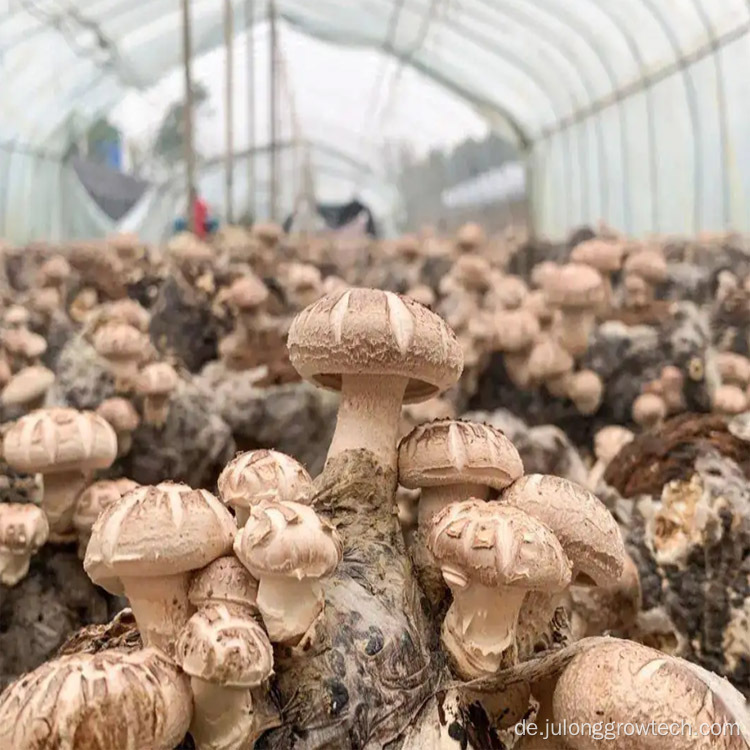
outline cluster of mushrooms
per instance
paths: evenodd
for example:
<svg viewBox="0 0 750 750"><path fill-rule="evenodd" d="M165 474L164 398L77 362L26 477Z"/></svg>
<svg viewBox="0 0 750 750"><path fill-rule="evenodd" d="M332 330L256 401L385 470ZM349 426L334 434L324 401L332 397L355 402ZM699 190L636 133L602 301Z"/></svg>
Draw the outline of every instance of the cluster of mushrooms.
<svg viewBox="0 0 750 750"><path fill-rule="evenodd" d="M240 453L221 471L215 493L168 481L145 487L126 479L92 481L127 446L126 425L117 430L108 414L61 407L35 409L20 418L4 432L3 459L15 470L41 475L41 504L0 504L0 561L3 585L18 583L42 544L78 543L91 581L128 602L142 640L137 646L94 648L54 658L12 684L0 697L0 747L21 750L174 749L189 731L198 750L250 750L266 731L285 725L285 702L274 695L274 682L290 665L310 659L337 627L337 613L357 602L343 601L339 584L358 564L359 539L350 532L365 500L356 490L338 503L331 501L342 460L364 457L362 475L345 478L355 489L375 480L387 487L387 535L401 576L415 574L437 654L443 655L441 719L421 723L417 715L407 717L400 746L408 750L469 747L456 722L480 705L493 729L524 750L594 750L598 741L571 733L546 739L512 733L524 717L557 724L665 721L738 726L738 731L696 738L672 746L726 750L750 747L745 699L727 682L687 662L630 641L604 638L589 643L551 673L523 672L574 614L572 630L582 636L607 632L620 617L624 590L638 609L638 577L613 516L591 491L555 475L525 474L522 459L509 438L489 425L443 417L418 424L402 437L402 405L422 403L457 385L464 364L460 340L437 314L407 295L343 285L304 307L288 325L290 363L305 380L340 393L338 417L323 476L316 481L291 457L267 448ZM136 387L146 400L144 418L159 424L170 397L149 368L155 368L135 306L127 304L131 322L124 322L123 304L96 309L85 325L98 353L106 359L123 394ZM559 273L572 284L550 296L557 309L548 334L530 350L576 348L606 294L602 278L568 266ZM268 331L263 290L246 274L228 290L238 313L231 351L248 349ZM183 242L179 269L196 289L211 289L214 283L195 243ZM605 465L629 436L609 433L597 436L597 459ZM376 657L371 662L396 697L413 689ZM623 735L609 747L636 750L665 746ZM398 512L396 485L420 494L408 497L412 514ZM495 315L518 316L529 308L509 303L510 291ZM298 303L307 302L312 279L297 279ZM551 368L541 381L553 390L563 374ZM407 609L415 604L407 591L390 592ZM393 586L392 570L384 566L378 586ZM365 625L377 626L369 608L361 613ZM461 296L470 290L451 273ZM593 614L575 603L596 601ZM496 682L512 671L525 677ZM379 601L378 587L369 587L367 594ZM344 748L338 736L327 746Z"/></svg>

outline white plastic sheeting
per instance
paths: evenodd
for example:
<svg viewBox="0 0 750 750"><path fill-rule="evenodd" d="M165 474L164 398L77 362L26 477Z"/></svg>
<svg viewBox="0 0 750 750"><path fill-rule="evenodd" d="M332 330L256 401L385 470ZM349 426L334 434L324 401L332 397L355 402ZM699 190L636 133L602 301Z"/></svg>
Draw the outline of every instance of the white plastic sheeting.
<svg viewBox="0 0 750 750"><path fill-rule="evenodd" d="M468 136L478 127L466 111L468 105L491 126L512 136L530 160L530 192L533 221L540 232L557 238L573 226L602 219L632 234L750 228L750 78L750 0L290 0L276 0L284 25L324 42L372 49L359 59L395 60L357 78L357 55L344 56L334 72L324 64L318 93L299 113L301 131L312 147L318 179L330 194L358 191L389 216L399 215L393 175L381 164L381 119L415 146L453 144L457 135L444 125L459 117ZM177 0L0 0L0 234L16 239L105 231L111 228L76 186L62 158L71 139L80 135L82 124L112 110L135 92L148 92L180 64L180 14ZM158 185L123 223L154 233L163 231L180 202L181 187L173 182ZM192 0L195 54L208 53L222 44L222 4L216 0ZM289 67L314 71L316 59L296 57L299 50L289 45ZM209 159L204 178L207 190L220 183L220 167ZM245 0L235 0L235 29L243 30ZM266 0L254 0L256 25L268 16ZM361 99L350 98L350 82L359 80ZM282 204L289 210L293 191L286 187ZM343 94L351 103L343 112L336 106ZM244 168L237 168L239 205ZM263 178L255 187L263 203ZM451 95L435 94L435 83Z"/></svg>

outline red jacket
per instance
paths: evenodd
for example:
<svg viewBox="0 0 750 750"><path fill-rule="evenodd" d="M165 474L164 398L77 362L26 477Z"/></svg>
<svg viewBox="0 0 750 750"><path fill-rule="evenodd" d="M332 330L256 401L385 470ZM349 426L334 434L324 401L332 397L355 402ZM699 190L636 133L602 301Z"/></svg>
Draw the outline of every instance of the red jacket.
<svg viewBox="0 0 750 750"><path fill-rule="evenodd" d="M195 234L202 239L206 237L206 227L208 216L208 208L206 203L200 198L196 197L193 206L193 218Z"/></svg>

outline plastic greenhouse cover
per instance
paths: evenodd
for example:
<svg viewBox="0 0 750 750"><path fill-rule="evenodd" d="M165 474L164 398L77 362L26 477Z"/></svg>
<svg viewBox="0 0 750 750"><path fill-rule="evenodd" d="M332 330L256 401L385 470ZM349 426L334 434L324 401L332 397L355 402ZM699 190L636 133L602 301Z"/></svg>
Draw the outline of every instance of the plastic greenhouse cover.
<svg viewBox="0 0 750 750"><path fill-rule="evenodd" d="M533 169L530 193L538 229L555 236L578 222L605 217L630 232L681 231L747 225L749 157L738 136L747 130L749 116L731 105L748 59L749 0L405 0L277 0L295 117L283 134L315 151L316 187L329 199L367 193L383 212L398 216L400 201L392 170L383 167L385 141L406 142L417 154L450 146L491 126L511 137L527 152ZM51 237L112 230L80 191L60 192L72 179L66 164L54 164L97 117L112 111L128 137L147 139L165 109L158 93L171 79L178 88L181 47L179 4L171 0L0 0L0 233L20 240L46 233ZM210 158L222 152L221 104L222 4L214 0L192 0L193 42L198 77L204 65L213 95L215 135L198 144L206 153L205 190L220 193L220 168ZM178 174L170 185L159 181L122 224L154 230L167 224L182 191ZM265 81L266 0L254 0L258 82ZM686 124L675 145L681 158L663 160L664 126L679 111ZM268 141L266 93L262 84L256 94L259 145ZM235 28L242 38L247 0L233 0ZM245 149L242 103L234 109L238 151ZM250 170L238 162L235 175L238 205ZM31 196L43 195L51 204L41 217ZM259 204L263 206L265 180L258 179ZM237 88L244 86L239 48ZM286 188L282 200L288 210L293 191ZM662 101L655 93L662 88L669 95ZM294 171L294 157L284 169ZM712 185L706 196L702 181Z"/></svg>

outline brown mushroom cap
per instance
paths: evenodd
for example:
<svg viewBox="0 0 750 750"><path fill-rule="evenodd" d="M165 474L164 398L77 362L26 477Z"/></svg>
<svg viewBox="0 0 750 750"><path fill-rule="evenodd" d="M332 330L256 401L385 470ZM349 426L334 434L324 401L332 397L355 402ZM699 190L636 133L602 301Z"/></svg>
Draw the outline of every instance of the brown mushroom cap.
<svg viewBox="0 0 750 750"><path fill-rule="evenodd" d="M66 748L81 750L112 750L130 748L166 750L175 746L184 738L191 720L192 697L188 680L159 649L147 648L128 653L120 650L107 650L94 654L75 654L48 661L10 686L0 697L0 747L9 750L48 750Z"/></svg>
<svg viewBox="0 0 750 750"><path fill-rule="evenodd" d="M539 341L533 348L530 355L528 364L530 379L539 382L560 377L572 371L574 362L570 354L564 349L550 336Z"/></svg>
<svg viewBox="0 0 750 750"><path fill-rule="evenodd" d="M176 645L176 660L186 674L216 684L228 687L243 688L257 687L273 674L273 650L267 635L261 626L244 609L225 603L210 603L192 615L182 631Z"/></svg>
<svg viewBox="0 0 750 750"><path fill-rule="evenodd" d="M179 265L188 264L193 265L210 264L214 258L214 251L211 246L201 240L190 232L181 232L172 237L167 245L167 251L171 258Z"/></svg>
<svg viewBox="0 0 750 750"><path fill-rule="evenodd" d="M117 440L115 432L107 422L93 412L81 412L67 407L55 407L33 411L18 420L4 436L4 456L7 463L15 469L29 473L49 473L79 470L85 472L109 467L115 459L117 451Z"/></svg>
<svg viewBox="0 0 750 750"><path fill-rule="evenodd" d="M747 410L748 406L748 398L744 391L739 387L735 385L721 385L715 391L713 395L712 402L713 410L723 414L733 415L741 413Z"/></svg>
<svg viewBox="0 0 750 750"><path fill-rule="evenodd" d="M288 344L291 363L303 377L326 389L339 390L344 375L393 375L408 378L404 402L409 403L429 399L456 383L462 370L462 353L455 335L440 317L412 300L390 292L358 288L323 297L296 316L289 331Z"/></svg>
<svg viewBox="0 0 750 750"><path fill-rule="evenodd" d="M613 639L590 648L576 656L561 674L554 691L553 712L556 721L582 727L605 721L618 726L651 726L653 722L679 728L687 724L693 731L681 731L668 737L660 736L654 731L639 736L637 743L633 733L620 732L604 743L610 750L658 750L665 748L680 750L740 750L748 746L748 738L740 736L736 725L743 722L730 711L725 701L687 663L650 648L628 641ZM581 732L575 738L575 747L581 750L596 750L603 745L589 733ZM716 734L700 735L703 726L721 725L721 731Z"/></svg>
<svg viewBox="0 0 750 750"><path fill-rule="evenodd" d="M659 422L665 418L667 413L666 403L661 396L651 393L642 393L635 400L632 407L633 420L638 424L642 426L650 426Z"/></svg>
<svg viewBox="0 0 750 750"><path fill-rule="evenodd" d="M625 247L623 243L603 240L598 237L578 244L573 250L570 257L571 261L587 265L602 273L608 274L619 270L622 266Z"/></svg>
<svg viewBox="0 0 750 750"><path fill-rule="evenodd" d="M283 228L278 224L271 222L257 222L252 227L252 233L262 241L267 244L275 244L280 241L284 234Z"/></svg>
<svg viewBox="0 0 750 750"><path fill-rule="evenodd" d="M119 500L123 495L140 486L137 482L127 479L105 480L96 481L84 490L78 497L73 518L73 525L80 534L88 534L99 516L107 508Z"/></svg>
<svg viewBox="0 0 750 750"><path fill-rule="evenodd" d="M488 425L461 420L442 419L416 426L399 444L399 482L407 488L414 489L421 487L468 483L479 484L501 490L523 474L523 464L516 448L504 434Z"/></svg>
<svg viewBox="0 0 750 750"><path fill-rule="evenodd" d="M219 496L224 504L236 507L250 507L266 500L273 501L295 502L307 504L311 501L313 493L312 479L303 466L293 458L277 451L264 449L241 453L225 466L218 479Z"/></svg>
<svg viewBox="0 0 750 750"><path fill-rule="evenodd" d="M108 590L117 589L112 579L127 577L166 576L202 568L215 559L230 552L236 529L232 516L213 495L205 490L195 490L182 483L164 482L154 486L138 487L104 510L94 525L83 568L93 581Z"/></svg>
<svg viewBox="0 0 750 750"><path fill-rule="evenodd" d="M146 396L165 396L171 394L176 388L179 381L178 375L172 366L167 363L153 363L143 368L138 376L136 387L138 392Z"/></svg>
<svg viewBox="0 0 750 750"><path fill-rule="evenodd" d="M499 503L471 500L447 505L434 518L427 542L428 547L439 563L447 580L453 585L463 587L473 580L490 587L511 586L532 590L559 591L570 585L571 567L559 542L553 533L540 522L520 510Z"/></svg>
<svg viewBox="0 0 750 750"><path fill-rule="evenodd" d="M135 300L130 298L127 298L111 302L105 305L102 312L105 320L116 322L124 323L135 328L145 333L148 329L151 317L149 312L139 303Z"/></svg>
<svg viewBox="0 0 750 750"><path fill-rule="evenodd" d="M742 355L732 352L719 352L716 356L716 362L722 381L731 384L743 386L747 386L750 381L750 359Z"/></svg>
<svg viewBox="0 0 750 750"><path fill-rule="evenodd" d="M609 425L599 430L594 437L594 453L597 459L604 461L608 463L615 457L624 446L633 440L634 436L632 431L619 425Z"/></svg>
<svg viewBox="0 0 750 750"><path fill-rule="evenodd" d="M60 255L55 255L43 263L39 270L40 280L42 286L64 282L70 276L71 270L70 265L66 259Z"/></svg>
<svg viewBox="0 0 750 750"><path fill-rule="evenodd" d="M532 474L520 478L501 494L501 502L517 508L534 517L551 529L559 540L565 553L573 565L574 578L579 583L589 579L599 586L614 585L621 576L625 559L625 551L620 530L615 520L598 498L581 486L562 478L549 475Z"/></svg>
<svg viewBox="0 0 750 750"><path fill-rule="evenodd" d="M590 308L598 305L604 300L604 287L601 275L592 267L578 263L568 263L560 268L558 272L546 279L545 291L551 303L564 308Z"/></svg>
<svg viewBox="0 0 750 750"><path fill-rule="evenodd" d="M527 350L533 345L540 333L540 326L537 317L527 309L520 309L500 312L494 317L496 345L499 351L513 353Z"/></svg>
<svg viewBox="0 0 750 750"><path fill-rule="evenodd" d="M5 348L10 354L19 356L29 359L35 359L41 356L47 350L47 341L41 336L36 334L25 328L12 328L6 329L2 332L2 343Z"/></svg>
<svg viewBox="0 0 750 750"><path fill-rule="evenodd" d="M49 535L49 525L45 514L42 509L33 504L3 503L0 507L0 552L32 554L44 545Z"/></svg>
<svg viewBox="0 0 750 750"><path fill-rule="evenodd" d="M30 320L30 313L26 308L20 305L12 305L3 313L3 321L5 325L13 328L26 326Z"/></svg>
<svg viewBox="0 0 750 750"><path fill-rule="evenodd" d="M473 222L469 222L460 227L456 234L456 244L463 249L474 249L484 244L486 240L486 236L482 227L478 224Z"/></svg>
<svg viewBox="0 0 750 750"><path fill-rule="evenodd" d="M237 534L234 545L235 554L256 579L268 576L282 576L299 580L306 578L320 578L331 574L341 560L343 552L340 538L332 525L318 516L312 508L296 503L265 503L251 508L248 522Z"/></svg>
<svg viewBox="0 0 750 750"><path fill-rule="evenodd" d="M256 309L265 303L269 297L269 293L268 289L261 279L253 274L248 274L232 282L227 295L230 302L236 309L244 311Z"/></svg>
<svg viewBox="0 0 750 750"><path fill-rule="evenodd" d="M149 342L147 337L135 327L125 323L112 322L104 325L96 331L93 341L94 347L98 354L108 359L135 359L145 353Z"/></svg>
<svg viewBox="0 0 750 750"><path fill-rule="evenodd" d="M529 292L527 285L520 277L513 275L506 275L494 281L490 293L492 298L495 303L506 310L515 310L521 306L526 298Z"/></svg>
<svg viewBox="0 0 750 750"><path fill-rule="evenodd" d="M140 417L131 402L127 399L119 397L115 397L104 400L96 409L96 413L108 422L116 432L131 432L137 429L140 423Z"/></svg>
<svg viewBox="0 0 750 750"><path fill-rule="evenodd" d="M667 264L663 256L658 251L646 249L642 249L630 254L626 260L624 266L626 274L635 274L651 284L663 283L667 279L668 271Z"/></svg>
<svg viewBox="0 0 750 750"><path fill-rule="evenodd" d="M546 260L536 264L532 270L531 279L533 286L544 289L550 278L558 274L561 267L558 263L550 260Z"/></svg>
<svg viewBox="0 0 750 750"><path fill-rule="evenodd" d="M13 376L3 390L0 396L2 403L9 406L28 404L42 398L55 381L55 376L53 372L42 366L31 366L21 370Z"/></svg>
<svg viewBox="0 0 750 750"><path fill-rule="evenodd" d="M256 602L258 583L240 561L233 555L227 555L216 559L194 575L189 588L188 597L191 604L197 608L201 608L210 602L219 602L254 607Z"/></svg>
<svg viewBox="0 0 750 750"><path fill-rule="evenodd" d="M592 414L597 411L601 403L604 390L604 385L601 379L597 373L591 370L582 370L572 375L568 383L567 390L569 398L573 401L579 411L583 414Z"/></svg>

